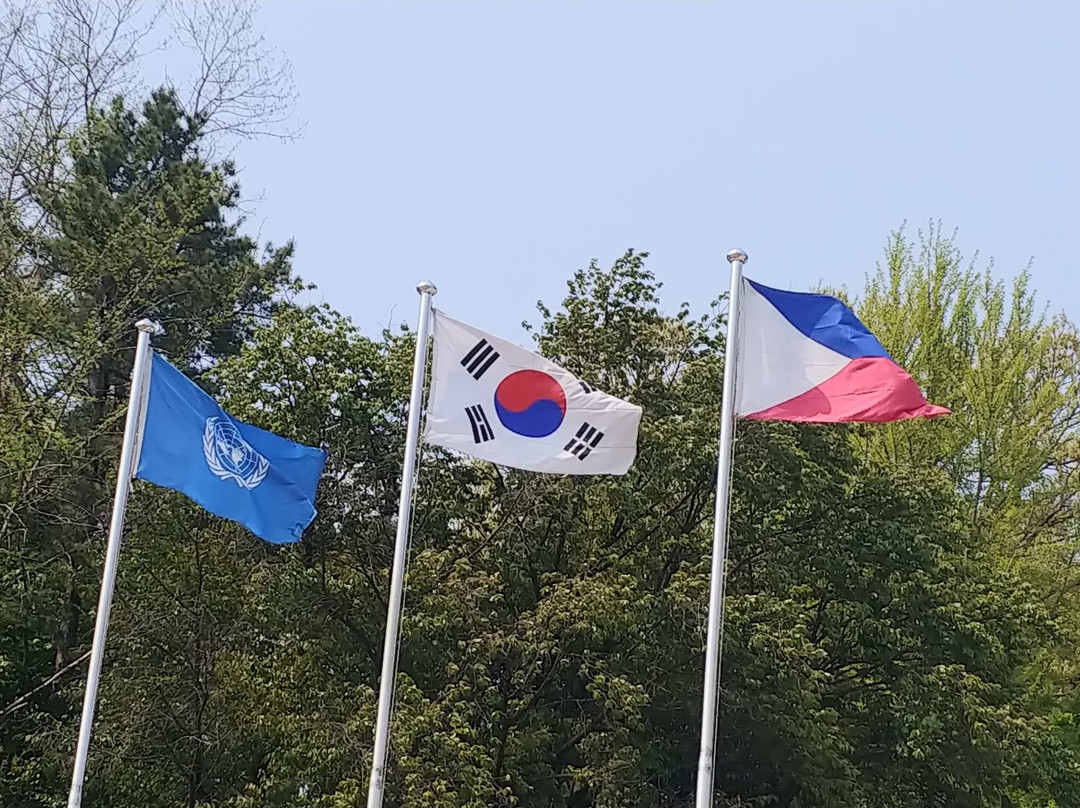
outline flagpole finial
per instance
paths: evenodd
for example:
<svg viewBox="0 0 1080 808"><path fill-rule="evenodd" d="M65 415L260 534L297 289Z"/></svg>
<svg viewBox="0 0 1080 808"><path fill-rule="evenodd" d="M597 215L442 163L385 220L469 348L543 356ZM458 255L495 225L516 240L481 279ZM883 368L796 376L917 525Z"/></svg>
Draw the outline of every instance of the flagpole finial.
<svg viewBox="0 0 1080 808"><path fill-rule="evenodd" d="M730 262L738 261L745 264L748 260L748 256L746 252L740 249L733 249L727 253L727 260Z"/></svg>
<svg viewBox="0 0 1080 808"><path fill-rule="evenodd" d="M153 335L161 333L163 330L159 324L147 318L143 318L135 323L135 327L140 331Z"/></svg>
<svg viewBox="0 0 1080 808"><path fill-rule="evenodd" d="M438 293L437 286L429 280L423 280L417 284L416 288L418 293L422 295L427 294L432 296Z"/></svg>

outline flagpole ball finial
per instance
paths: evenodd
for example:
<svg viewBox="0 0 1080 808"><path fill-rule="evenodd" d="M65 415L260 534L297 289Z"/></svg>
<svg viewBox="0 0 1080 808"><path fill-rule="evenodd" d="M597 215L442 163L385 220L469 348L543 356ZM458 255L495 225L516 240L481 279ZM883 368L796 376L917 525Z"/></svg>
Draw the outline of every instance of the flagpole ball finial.
<svg viewBox="0 0 1080 808"><path fill-rule="evenodd" d="M745 264L748 260L748 256L747 253L739 249L733 249L728 252L726 257L729 262L733 262L738 261Z"/></svg>
<svg viewBox="0 0 1080 808"><path fill-rule="evenodd" d="M416 285L417 292L422 295L424 294L433 295L437 294L437 286L429 280L423 280Z"/></svg>
<svg viewBox="0 0 1080 808"><path fill-rule="evenodd" d="M147 318L143 318L135 323L135 327L140 331L148 333L152 335L160 333L162 330L159 324Z"/></svg>

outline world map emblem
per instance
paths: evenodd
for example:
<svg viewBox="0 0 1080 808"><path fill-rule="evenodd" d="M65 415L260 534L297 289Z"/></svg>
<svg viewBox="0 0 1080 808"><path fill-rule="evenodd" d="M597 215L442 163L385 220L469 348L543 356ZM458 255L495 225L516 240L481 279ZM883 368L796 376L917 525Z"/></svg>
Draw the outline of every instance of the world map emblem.
<svg viewBox="0 0 1080 808"><path fill-rule="evenodd" d="M203 440L204 455L208 466L215 475L222 479L233 479L240 487L250 490L256 488L268 474L269 462L251 447L243 438L236 426L230 421L219 416L212 416L206 419Z"/></svg>

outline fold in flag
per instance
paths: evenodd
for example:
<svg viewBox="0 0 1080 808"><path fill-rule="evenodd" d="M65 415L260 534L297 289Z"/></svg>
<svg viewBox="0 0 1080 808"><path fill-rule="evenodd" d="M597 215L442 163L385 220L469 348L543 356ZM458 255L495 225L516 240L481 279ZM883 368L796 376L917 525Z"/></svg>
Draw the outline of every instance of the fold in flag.
<svg viewBox="0 0 1080 808"><path fill-rule="evenodd" d="M634 460L642 408L592 388L563 368L534 353L435 311L432 377L424 436L426 441L501 465L532 471L578 475L625 474Z"/></svg>
<svg viewBox="0 0 1080 808"><path fill-rule="evenodd" d="M151 355L147 400L135 477L183 493L211 513L246 526L253 534L271 543L297 542L316 514L313 502L327 454L321 450L295 443L277 435L231 418L212 398L157 353Z"/></svg>
<svg viewBox="0 0 1080 808"><path fill-rule="evenodd" d="M884 348L841 300L825 295L782 291L742 278L736 395L736 414L751 419L829 423L850 421L883 422L948 414L949 410L928 403L913 378L890 357Z"/></svg>

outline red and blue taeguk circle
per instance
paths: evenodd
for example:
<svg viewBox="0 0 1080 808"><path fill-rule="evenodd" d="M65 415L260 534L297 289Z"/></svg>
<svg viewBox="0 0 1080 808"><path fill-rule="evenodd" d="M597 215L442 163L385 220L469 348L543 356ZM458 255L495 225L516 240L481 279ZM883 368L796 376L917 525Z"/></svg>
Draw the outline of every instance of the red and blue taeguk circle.
<svg viewBox="0 0 1080 808"><path fill-rule="evenodd" d="M502 380L495 391L494 400L497 416L504 427L518 435L535 438L545 437L555 432L563 421L566 411L566 398L563 388L556 379L540 371L528 369L513 372Z"/></svg>

